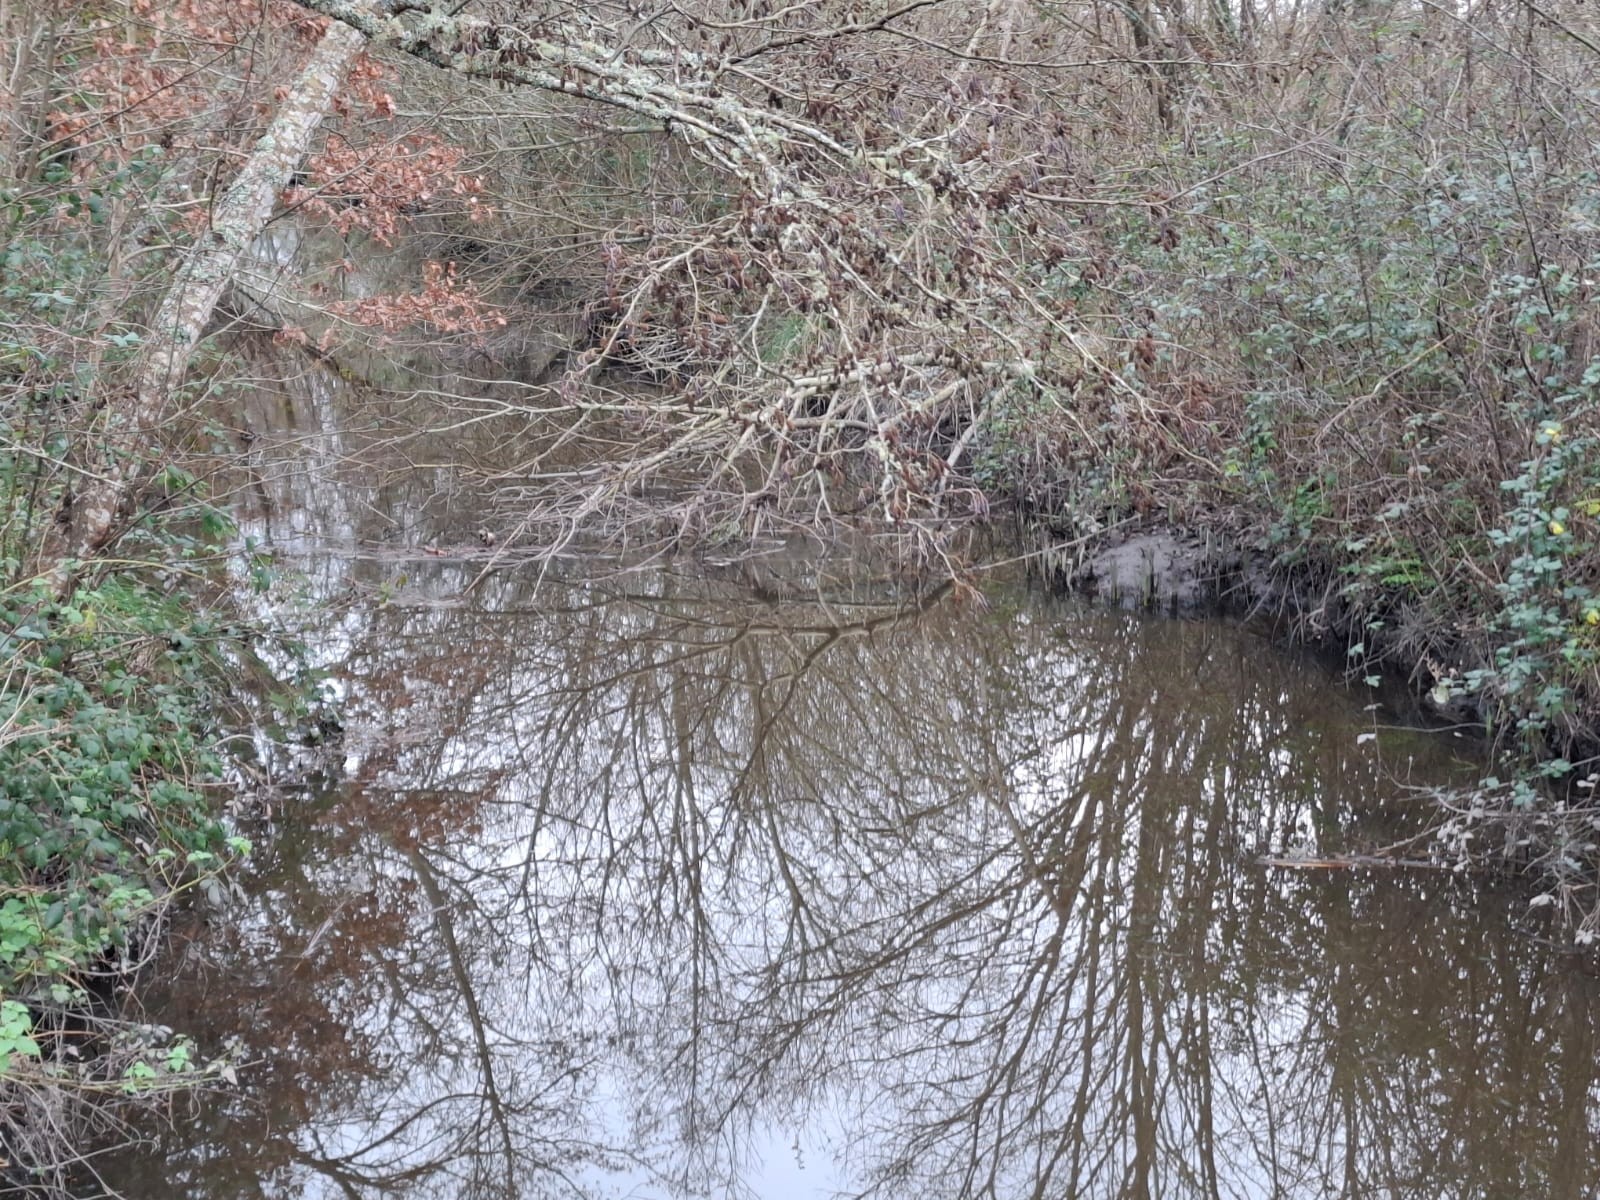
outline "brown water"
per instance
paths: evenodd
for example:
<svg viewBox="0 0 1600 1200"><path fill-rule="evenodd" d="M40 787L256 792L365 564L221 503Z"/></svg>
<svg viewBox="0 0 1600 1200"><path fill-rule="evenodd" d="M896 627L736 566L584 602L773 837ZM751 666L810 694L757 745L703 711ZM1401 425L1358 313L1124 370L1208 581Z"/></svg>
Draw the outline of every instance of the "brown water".
<svg viewBox="0 0 1600 1200"><path fill-rule="evenodd" d="M1443 872L1267 866L1261 856L1324 856L1388 846L1417 826L1417 787L1453 777L1460 740L1411 730L1318 664L1230 624L1113 614L997 582L986 611L945 594L782 553L735 567L516 566L484 577L481 552L424 556L379 546L369 522L430 520L412 477L318 504L281 498L248 517L254 535L297 551L321 610L318 648L345 695L346 736L322 785L247 827L259 850L236 911L190 927L145 1002L152 1017L216 1043L240 1036L252 1061L238 1090L181 1111L157 1143L110 1165L106 1179L130 1197L818 1197L843 1192L895 1197L1592 1197L1600 1178L1595 1105L1600 987L1522 927L1527 899Z"/></svg>

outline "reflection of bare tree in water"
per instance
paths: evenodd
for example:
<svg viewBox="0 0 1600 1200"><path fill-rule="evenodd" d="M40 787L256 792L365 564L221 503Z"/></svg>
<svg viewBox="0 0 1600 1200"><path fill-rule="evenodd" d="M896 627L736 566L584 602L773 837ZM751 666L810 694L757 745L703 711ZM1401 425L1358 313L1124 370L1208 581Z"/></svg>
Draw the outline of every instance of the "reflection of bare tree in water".
<svg viewBox="0 0 1600 1200"><path fill-rule="evenodd" d="M217 960L184 1023L243 1024L267 1059L259 1109L216 1112L173 1167L190 1194L258 1194L578 1195L639 1183L679 1194L724 1193L767 1129L822 1122L845 1129L856 1186L888 1196L1583 1196L1598 1172L1588 1099L1595 1075L1594 992L1492 920L1474 920L1450 881L1264 871L1252 851L1305 840L1327 845L1376 820L1386 785L1355 749L1355 714L1298 708L1313 689L1231 630L1081 614L1032 602L981 622L934 596L920 612L813 589L810 601L752 602L748 590L641 572L604 586L490 578L473 609L400 602L363 610L350 636L352 760L325 810L275 842L254 919L238 937L200 942ZM472 568L436 563L417 594L457 589Z"/></svg>

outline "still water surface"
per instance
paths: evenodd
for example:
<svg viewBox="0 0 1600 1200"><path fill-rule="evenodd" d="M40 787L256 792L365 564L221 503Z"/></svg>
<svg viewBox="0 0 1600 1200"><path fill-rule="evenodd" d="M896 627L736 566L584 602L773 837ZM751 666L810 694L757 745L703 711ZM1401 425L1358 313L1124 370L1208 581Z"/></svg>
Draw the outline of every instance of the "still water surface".
<svg viewBox="0 0 1600 1200"><path fill-rule="evenodd" d="M240 1036L252 1061L240 1090L181 1111L156 1145L115 1164L107 1180L132 1198L748 1197L781 1200L864 1193L900 1200L978 1197L1591 1197L1600 1178L1596 1096L1600 987L1522 927L1527 899L1440 872L1326 870L1264 865L1261 858L1361 852L1397 842L1417 825L1416 787L1454 778L1463 742L1411 729L1318 665L1233 625L1098 612L1014 583L993 586L988 607L782 554L735 567L512 567L481 579L482 554L390 552L353 525L281 501L246 519L256 536L297 553L327 614L317 647L344 692L346 733L320 785L248 824L258 855L236 911L188 929L144 1002L150 1016L216 1044Z"/></svg>

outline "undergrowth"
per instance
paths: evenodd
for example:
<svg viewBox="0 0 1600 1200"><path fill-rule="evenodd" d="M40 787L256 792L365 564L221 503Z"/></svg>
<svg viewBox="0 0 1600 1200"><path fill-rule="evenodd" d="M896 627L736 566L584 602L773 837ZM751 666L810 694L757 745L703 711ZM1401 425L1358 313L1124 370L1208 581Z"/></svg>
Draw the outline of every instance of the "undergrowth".
<svg viewBox="0 0 1600 1200"><path fill-rule="evenodd" d="M227 871L251 850L247 841L230 833L221 813L231 791L229 739L250 718L239 700L239 679L257 633L231 619L227 605L199 605L187 574L167 583L126 570L108 575L57 602L36 586L16 586L0 598L0 827L0 1151L21 1186L57 1187L82 1168L78 1150L118 1121L121 1108L233 1075L228 1053L205 1059L181 1032L134 1023L119 1017L119 995L158 950L163 916L175 902L223 903ZM262 699L288 717L303 709L307 688L290 686Z"/></svg>
<svg viewBox="0 0 1600 1200"><path fill-rule="evenodd" d="M160 948L164 919L176 903L223 904L230 870L251 850L223 818L257 730L277 737L310 709L316 683L293 645L270 657L288 667L274 675L256 654L267 633L240 617L240 606L218 577L233 524L205 501L200 483L173 464L158 474L146 508L119 545L117 559L86 565L71 593L60 599L26 568L28 540L59 499L60 477L43 472L12 424L38 426L49 397L13 405L0 435L0 492L10 503L0 542L0 753L0 1187L55 1195L92 1168L82 1156L85 1146L115 1144L126 1117L173 1093L233 1078L234 1064L227 1048L205 1057L182 1032L128 1020L122 1013L125 994Z"/></svg>

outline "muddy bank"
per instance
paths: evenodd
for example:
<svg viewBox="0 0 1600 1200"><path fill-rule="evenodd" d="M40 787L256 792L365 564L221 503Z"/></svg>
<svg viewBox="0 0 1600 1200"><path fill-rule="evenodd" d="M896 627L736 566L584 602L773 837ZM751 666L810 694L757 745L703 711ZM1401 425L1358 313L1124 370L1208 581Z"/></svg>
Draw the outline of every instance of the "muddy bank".
<svg viewBox="0 0 1600 1200"><path fill-rule="evenodd" d="M1487 648L1470 646L1413 603L1391 597L1355 602L1348 596L1347 581L1332 564L1300 563L1287 566L1241 537L1201 528L1151 526L1114 533L1092 542L1047 542L1036 550L1037 569L1048 586L1087 596L1115 608L1159 612L1181 617L1228 616L1264 623L1280 636L1324 648L1363 675L1379 669L1405 680L1420 713L1435 720L1483 728L1489 714L1480 698L1461 695L1450 685L1486 661Z"/></svg>

